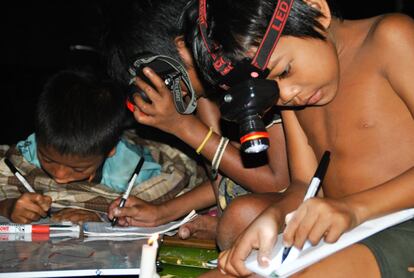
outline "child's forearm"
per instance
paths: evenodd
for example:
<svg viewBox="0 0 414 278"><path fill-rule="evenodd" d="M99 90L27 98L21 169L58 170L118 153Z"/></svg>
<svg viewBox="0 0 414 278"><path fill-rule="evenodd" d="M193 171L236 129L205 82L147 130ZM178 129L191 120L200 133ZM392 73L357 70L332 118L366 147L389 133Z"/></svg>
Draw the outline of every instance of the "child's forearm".
<svg viewBox="0 0 414 278"><path fill-rule="evenodd" d="M161 205L161 209L163 210L163 214L166 215L165 222L175 220L189 213L190 211L203 209L212 206L216 203L214 192L211 184L208 180L189 191L184 194L177 197Z"/></svg>
<svg viewBox="0 0 414 278"><path fill-rule="evenodd" d="M357 221L357 225L367 220L390 213L409 208L414 208L414 192L413 188L414 178L414 167L413 167L400 175L382 184L360 192L344 197L342 200L348 204L354 212Z"/></svg>
<svg viewBox="0 0 414 278"><path fill-rule="evenodd" d="M231 143L229 143L224 152L219 168L225 175L252 192L276 192L286 187L288 172L281 169L275 169L275 171L267 164L259 167L247 168L244 165L240 154L240 150ZM176 136L196 150L209 132L209 127L203 123L196 117L192 117L185 120ZM207 160L212 161L218 146L220 142L221 136L214 131L202 149L200 154L204 156ZM284 146L281 147L284 152Z"/></svg>
<svg viewBox="0 0 414 278"><path fill-rule="evenodd" d="M0 202L0 215L5 217L9 219L10 219L11 214L15 203L17 199L5 199L1 201Z"/></svg>

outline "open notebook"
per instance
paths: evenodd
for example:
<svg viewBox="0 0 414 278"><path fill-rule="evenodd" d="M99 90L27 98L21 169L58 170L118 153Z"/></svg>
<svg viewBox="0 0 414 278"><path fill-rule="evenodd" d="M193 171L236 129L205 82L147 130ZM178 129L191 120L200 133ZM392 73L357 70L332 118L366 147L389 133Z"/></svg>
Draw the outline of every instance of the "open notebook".
<svg viewBox="0 0 414 278"><path fill-rule="evenodd" d="M111 223L105 222L88 222L83 225L83 232L85 236L92 237L125 237L150 236L155 233L162 234L173 231L180 227L182 225L190 221L197 216L196 212L193 210L184 218L180 221L175 221L162 225L155 227L122 227L116 226L112 228Z"/></svg>
<svg viewBox="0 0 414 278"><path fill-rule="evenodd" d="M246 267L257 274L267 277L285 277L291 275L324 258L344 248L387 228L408 220L414 217L414 209L407 209L367 221L342 235L337 242L331 244L321 241L317 246L312 246L307 242L301 252L293 246L287 259L281 264L283 249L284 247L282 243L282 234L280 234L271 255L271 261L268 268L263 268L258 265L257 258L257 252L253 251L246 260L245 263Z"/></svg>

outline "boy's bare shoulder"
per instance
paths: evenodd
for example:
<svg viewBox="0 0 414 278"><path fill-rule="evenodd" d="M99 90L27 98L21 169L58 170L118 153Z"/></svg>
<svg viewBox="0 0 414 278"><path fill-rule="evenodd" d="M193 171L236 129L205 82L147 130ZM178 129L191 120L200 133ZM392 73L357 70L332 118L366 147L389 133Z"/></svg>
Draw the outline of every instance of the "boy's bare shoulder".
<svg viewBox="0 0 414 278"><path fill-rule="evenodd" d="M394 51L398 48L403 47L407 44L412 44L414 41L414 20L410 16L396 13L392 13L376 17L372 25L366 41L373 43L373 46L377 47L381 47L385 51L390 50Z"/></svg>

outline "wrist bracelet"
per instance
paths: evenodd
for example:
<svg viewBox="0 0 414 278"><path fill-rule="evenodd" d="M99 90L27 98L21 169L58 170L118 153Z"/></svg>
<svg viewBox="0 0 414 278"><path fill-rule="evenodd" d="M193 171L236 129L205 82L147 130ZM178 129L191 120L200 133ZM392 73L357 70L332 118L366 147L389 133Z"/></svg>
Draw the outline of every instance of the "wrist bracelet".
<svg viewBox="0 0 414 278"><path fill-rule="evenodd" d="M205 137L202 142L196 150L196 153L199 154L200 154L202 150L206 144L207 142L210 138L213 132L213 128L211 126L209 130L209 131Z"/></svg>
<svg viewBox="0 0 414 278"><path fill-rule="evenodd" d="M218 174L218 169L223 156L226 148L229 142L229 139L225 137L221 137L220 142L218 146L215 154L212 161L211 175L213 179L217 179L216 178Z"/></svg>

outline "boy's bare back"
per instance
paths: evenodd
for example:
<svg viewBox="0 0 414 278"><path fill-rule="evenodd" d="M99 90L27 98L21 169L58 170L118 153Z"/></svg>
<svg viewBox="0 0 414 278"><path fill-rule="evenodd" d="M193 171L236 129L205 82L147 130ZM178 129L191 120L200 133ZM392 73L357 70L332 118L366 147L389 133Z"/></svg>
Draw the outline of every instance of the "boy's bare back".
<svg viewBox="0 0 414 278"><path fill-rule="evenodd" d="M309 107L296 113L312 147L319 156L327 148L334 154L325 181L324 194L331 197L340 197L378 185L399 175L414 165L414 129L412 112L414 108L414 95L407 91L410 78L414 77L414 67L410 65L414 58L414 21L408 17L401 15L388 15L369 19L339 23L333 23L334 33L339 53L340 77L338 93L331 103L325 106Z"/></svg>

